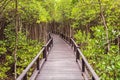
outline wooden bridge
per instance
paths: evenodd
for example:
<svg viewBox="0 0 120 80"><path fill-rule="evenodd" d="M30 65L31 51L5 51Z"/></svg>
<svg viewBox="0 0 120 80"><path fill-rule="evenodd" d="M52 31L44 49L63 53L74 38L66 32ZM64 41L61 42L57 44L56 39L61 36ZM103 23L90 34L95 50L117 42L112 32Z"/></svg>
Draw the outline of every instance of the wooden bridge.
<svg viewBox="0 0 120 80"><path fill-rule="evenodd" d="M18 80L50 80L99 80L99 78L92 68L89 64L85 57L84 56L75 42L72 38L69 38L61 34L60 36L53 34L52 33L52 37L50 36L49 35L49 40L48 42L42 49L34 59L27 67L17 79ZM35 65L36 62L36 67L32 75L32 76L27 75L28 71ZM39 57L42 55L42 58ZM29 77L31 78L28 78Z"/></svg>

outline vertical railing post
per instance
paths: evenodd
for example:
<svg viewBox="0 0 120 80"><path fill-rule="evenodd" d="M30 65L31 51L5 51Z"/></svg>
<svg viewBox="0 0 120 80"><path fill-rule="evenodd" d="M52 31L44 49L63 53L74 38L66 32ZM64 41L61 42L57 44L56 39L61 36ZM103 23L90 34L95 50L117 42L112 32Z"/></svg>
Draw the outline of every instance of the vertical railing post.
<svg viewBox="0 0 120 80"><path fill-rule="evenodd" d="M71 43L71 47L73 48L73 43L72 38L70 39Z"/></svg>
<svg viewBox="0 0 120 80"><path fill-rule="evenodd" d="M92 75L92 80L96 80L95 79Z"/></svg>
<svg viewBox="0 0 120 80"><path fill-rule="evenodd" d="M65 40L65 35L63 35L64 37Z"/></svg>
<svg viewBox="0 0 120 80"><path fill-rule="evenodd" d="M85 72L85 63L83 59L82 60L82 72Z"/></svg>
<svg viewBox="0 0 120 80"><path fill-rule="evenodd" d="M71 38L69 36L69 43L71 47Z"/></svg>
<svg viewBox="0 0 120 80"><path fill-rule="evenodd" d="M53 48L53 37L51 41L51 45Z"/></svg>
<svg viewBox="0 0 120 80"><path fill-rule="evenodd" d="M27 80L27 73L26 73L22 80Z"/></svg>
<svg viewBox="0 0 120 80"><path fill-rule="evenodd" d="M73 45L74 48L74 52L76 52L76 45L74 44L73 43L74 47Z"/></svg>
<svg viewBox="0 0 120 80"><path fill-rule="evenodd" d="M46 47L46 53L49 52L49 43Z"/></svg>
<svg viewBox="0 0 120 80"><path fill-rule="evenodd" d="M37 60L37 70L39 70L39 57Z"/></svg>
<svg viewBox="0 0 120 80"><path fill-rule="evenodd" d="M71 40L71 38L69 38L70 42L70 45L72 45Z"/></svg>
<svg viewBox="0 0 120 80"><path fill-rule="evenodd" d="M47 53L46 46L44 46L43 57L43 59L44 57L46 62L47 60Z"/></svg>
<svg viewBox="0 0 120 80"><path fill-rule="evenodd" d="M78 59L79 60L80 59L80 55L77 49L76 54L76 63Z"/></svg>
<svg viewBox="0 0 120 80"><path fill-rule="evenodd" d="M78 50L79 46L77 46L76 49L76 63L78 59L79 61L80 57L80 54Z"/></svg>
<svg viewBox="0 0 120 80"><path fill-rule="evenodd" d="M51 47L51 41L48 46L48 53Z"/></svg>

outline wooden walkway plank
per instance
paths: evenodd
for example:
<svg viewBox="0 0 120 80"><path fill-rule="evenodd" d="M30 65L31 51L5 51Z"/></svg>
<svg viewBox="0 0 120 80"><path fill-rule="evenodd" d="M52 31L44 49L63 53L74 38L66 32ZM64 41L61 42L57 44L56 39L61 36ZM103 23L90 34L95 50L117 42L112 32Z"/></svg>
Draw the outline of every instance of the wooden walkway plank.
<svg viewBox="0 0 120 80"><path fill-rule="evenodd" d="M73 51L69 45L63 40L58 36L56 35L52 35L54 42L53 40L54 44L54 45L48 56L47 60L44 65L37 77L36 80L84 80L84 78L83 78L81 70L79 68L78 64L76 63L76 59Z"/></svg>

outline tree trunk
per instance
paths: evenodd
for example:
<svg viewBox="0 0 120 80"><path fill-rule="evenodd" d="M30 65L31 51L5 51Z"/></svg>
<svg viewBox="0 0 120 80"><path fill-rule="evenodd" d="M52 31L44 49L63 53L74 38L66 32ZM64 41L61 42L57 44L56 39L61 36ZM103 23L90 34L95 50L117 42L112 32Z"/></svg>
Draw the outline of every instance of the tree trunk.
<svg viewBox="0 0 120 80"><path fill-rule="evenodd" d="M15 5L16 11L15 16L16 14L15 25L16 37L15 41L15 45L14 58L14 79L16 80L17 76L17 50L18 38L18 20L19 22L18 17L18 2L19 1L15 0Z"/></svg>
<svg viewBox="0 0 120 80"><path fill-rule="evenodd" d="M103 23L104 27L105 27L106 37L107 46L105 54L106 53L108 53L110 48L109 39L108 33L108 29L105 19L103 12L103 9L101 4L101 0L98 0L100 8L100 12Z"/></svg>

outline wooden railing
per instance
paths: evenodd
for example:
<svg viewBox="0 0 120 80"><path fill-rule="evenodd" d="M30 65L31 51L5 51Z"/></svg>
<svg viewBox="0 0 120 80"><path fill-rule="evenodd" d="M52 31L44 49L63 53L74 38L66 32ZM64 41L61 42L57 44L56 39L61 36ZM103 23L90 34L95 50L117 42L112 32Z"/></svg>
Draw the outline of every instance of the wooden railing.
<svg viewBox="0 0 120 80"><path fill-rule="evenodd" d="M49 33L49 39L46 45L45 44L41 50L37 55L32 61L25 69L24 71L23 69L23 71L16 80L28 80L28 78L27 74L32 67L32 65L33 67L36 62L36 69L35 69L33 74L30 78L30 80L34 80L39 72L40 72L40 70L42 66L47 59L47 55L52 47L53 45L53 39L50 35ZM41 54L43 58L41 60L40 58Z"/></svg>
<svg viewBox="0 0 120 80"><path fill-rule="evenodd" d="M83 74L83 76L86 71L90 73L88 74L91 75L91 79L94 80L100 80L98 76L90 65L85 57L82 53L80 49L79 48L79 47L73 39L69 37L64 36L66 35L60 34L61 37L67 42L71 45L71 48L72 46L76 56L76 62L80 63L78 64L81 65L82 70ZM86 75L85 77L87 77Z"/></svg>

